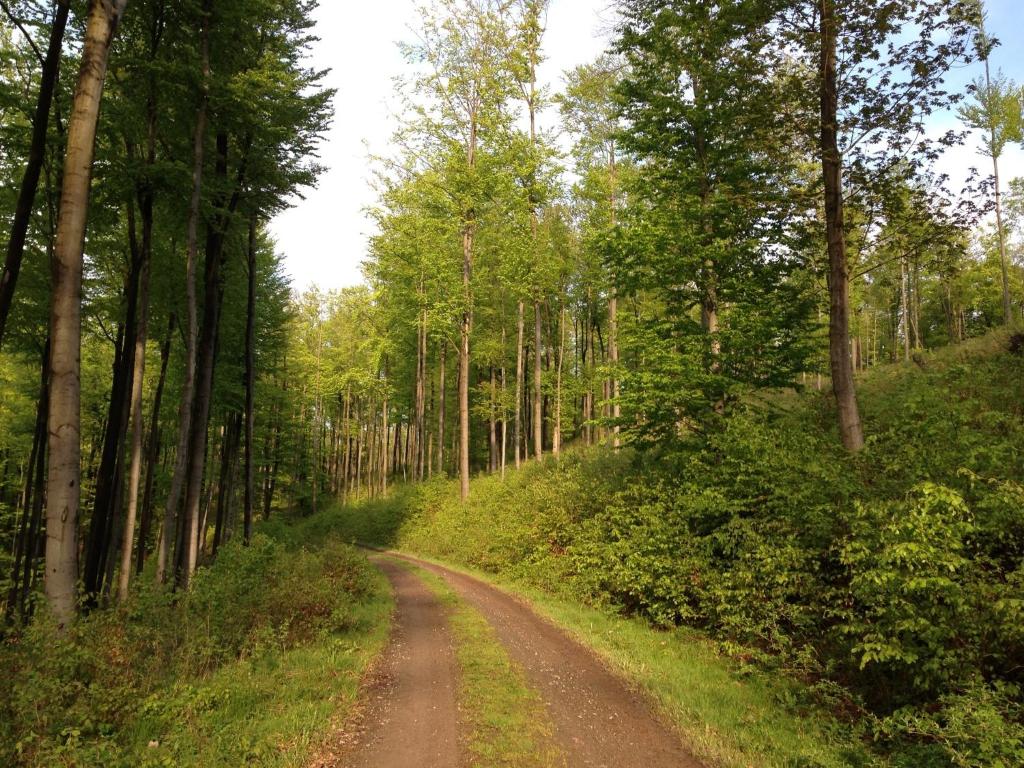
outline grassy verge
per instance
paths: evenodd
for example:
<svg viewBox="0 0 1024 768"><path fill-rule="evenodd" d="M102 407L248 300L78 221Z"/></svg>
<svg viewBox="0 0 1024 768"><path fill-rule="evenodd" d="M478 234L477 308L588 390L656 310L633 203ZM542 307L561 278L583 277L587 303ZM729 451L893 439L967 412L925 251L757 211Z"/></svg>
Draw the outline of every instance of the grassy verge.
<svg viewBox="0 0 1024 768"><path fill-rule="evenodd" d="M414 571L449 611L449 622L456 644L456 653L460 669L459 703L469 729L468 744L474 768L553 768L565 766L565 758L551 742L552 730L541 698L528 684L522 671L506 652L489 623L475 610L459 599L441 578L399 560L401 565Z"/></svg>
<svg viewBox="0 0 1024 768"><path fill-rule="evenodd" d="M189 593L173 595L143 579L127 606L97 611L80 619L68 633L58 634L42 618L0 647L0 676L14 682L0 704L0 764L14 766L101 766L105 768L220 767L247 765L278 767L304 765L352 704L365 669L387 639L392 602L386 581L357 551L335 539L283 543L258 534L249 548L236 543L223 548L215 564L199 572Z"/></svg>
<svg viewBox="0 0 1024 768"><path fill-rule="evenodd" d="M145 756L135 765L210 768L234 768L240 765L258 765L267 768L303 766L335 726L343 722L358 693L360 681L370 662L378 655L387 639L392 602L385 578L374 573L372 592L349 612L347 631L319 638L316 642L283 652L270 647L257 650L251 657L226 666L198 684L179 683L146 699L140 718L130 728L128 754Z"/></svg>
<svg viewBox="0 0 1024 768"><path fill-rule="evenodd" d="M541 614L597 653L609 666L648 695L669 722L673 723L692 752L709 766L725 768L785 768L866 766L873 763L871 754L843 728L822 714L800 708L801 685L784 677L760 672L753 668L741 668L718 653L716 646L695 630L660 631L642 619L624 617L607 610L556 597L549 592L410 552L424 560L474 577L524 598ZM429 573L426 578L442 581Z"/></svg>

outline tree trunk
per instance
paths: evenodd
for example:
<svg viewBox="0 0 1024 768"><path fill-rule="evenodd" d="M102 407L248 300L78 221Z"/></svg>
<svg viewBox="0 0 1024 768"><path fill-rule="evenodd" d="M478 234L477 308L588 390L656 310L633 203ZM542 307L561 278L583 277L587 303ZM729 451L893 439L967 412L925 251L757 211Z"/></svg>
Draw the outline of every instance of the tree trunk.
<svg viewBox="0 0 1024 768"><path fill-rule="evenodd" d="M188 469L189 447L194 401L198 330L196 286L196 264L198 256L198 229L201 212L201 197L203 178L205 139L209 98L210 68L209 26L212 0L204 0L200 29L201 91L193 134L193 155L192 184L187 231L187 245L185 287L186 292L185 367L178 417L179 428L174 468L167 498L156 575L159 582L164 583L173 543L180 538L178 525L179 505Z"/></svg>
<svg viewBox="0 0 1024 768"><path fill-rule="evenodd" d="M495 406L495 398L498 393L498 382L494 365L490 369L490 394L489 411L487 420L488 438L487 470L491 473L498 472L498 421Z"/></svg>
<svg viewBox="0 0 1024 768"><path fill-rule="evenodd" d="M556 367L556 375L555 412L553 438L553 453L557 458L561 453L562 430L562 391L563 365L565 341L565 309L564 305L560 308L559 323L559 343Z"/></svg>
<svg viewBox="0 0 1024 768"><path fill-rule="evenodd" d="M37 541L33 528L38 531L38 520L35 511L43 491L37 477L42 473L45 458L45 445L47 438L46 420L48 408L49 364L50 344L46 343L43 350L40 374L40 387L35 426L29 460L25 472L21 522L18 528L15 546L15 554L7 606L8 621L16 614L25 619L25 607L30 587L30 578L33 571L34 557ZM23 570L25 574L24 580L20 577Z"/></svg>
<svg viewBox="0 0 1024 768"><path fill-rule="evenodd" d="M439 397L438 420L438 433L439 437L438 444L437 459L438 473L443 475L445 471L444 464L444 450L446 407L446 375L445 366L446 362L447 340L442 338L439 343Z"/></svg>
<svg viewBox="0 0 1024 768"><path fill-rule="evenodd" d="M468 500L470 488L470 427L469 386L470 338L472 315L470 306L471 298L471 280L473 237L472 225L467 222L463 232L463 282L465 306L461 323L461 334L459 356L459 421L460 427L459 458L460 492L463 501Z"/></svg>
<svg viewBox="0 0 1024 768"><path fill-rule="evenodd" d="M533 396L533 432L534 458L540 461L543 457L542 365L542 320L541 305L539 300L534 300L534 352L533 385L534 389Z"/></svg>
<svg viewBox="0 0 1024 768"><path fill-rule="evenodd" d="M903 333L904 361L910 361L911 315L909 303L908 274L906 258L902 256L900 260L901 276L900 286Z"/></svg>
<svg viewBox="0 0 1024 768"><path fill-rule="evenodd" d="M15 208L4 266L0 278L0 349L2 344L24 253L24 249L41 173L45 158L46 143L51 107L59 75L63 40L69 13L69 0L57 0L57 8L51 28L47 52L42 68L39 93L32 123L32 134L28 157Z"/></svg>
<svg viewBox="0 0 1024 768"><path fill-rule="evenodd" d="M187 589L198 562L198 545L200 509L207 442L207 433L212 394L215 359L223 290L223 263L225 230L227 225L227 216L221 215L208 225L206 246L203 323L197 352L196 385L188 452L188 473L186 477L184 520L187 529L184 568L179 577L180 586ZM228 157L228 135L222 132L217 135L217 152L216 175L222 183L226 180Z"/></svg>
<svg viewBox="0 0 1024 768"><path fill-rule="evenodd" d="M501 477L504 479L507 462L507 438L508 434L507 423L507 413L506 392L507 392L505 359L506 339L505 327L503 322L502 333L502 362L500 371L501 405L501 442L500 455Z"/></svg>
<svg viewBox="0 0 1024 768"><path fill-rule="evenodd" d="M80 496L80 380L81 294L84 242L96 129L111 42L127 0L93 0L90 5L80 71L69 126L52 274L50 330L51 343L47 497L47 530L45 592L51 611L62 627L73 620L77 611L78 546L77 533Z"/></svg>
<svg viewBox="0 0 1024 768"><path fill-rule="evenodd" d="M131 440L127 514L124 525L121 553L121 569L118 588L118 598L121 603L127 599L130 579L134 537L138 506L142 467L144 426L143 405L146 345L148 332L150 258L152 230L152 200L150 195L148 201L143 201L143 237L139 283L138 313L130 400L131 426Z"/></svg>
<svg viewBox="0 0 1024 768"><path fill-rule="evenodd" d="M835 15L834 0L820 0L821 62L820 66L821 128L821 151L823 172L826 227L829 261L830 320L829 324L830 364L842 442L847 451L856 452L863 448L864 438L856 396L853 370L849 347L849 295L842 185L842 160L838 145L838 114L837 49L838 20Z"/></svg>
<svg viewBox="0 0 1024 768"><path fill-rule="evenodd" d="M248 250L248 285L245 348L245 417L244 518L243 538L246 546L251 541L254 514L255 494L254 459L253 455L255 414L254 400L255 394L255 311L256 289L256 251L257 217L255 212L250 215Z"/></svg>
<svg viewBox="0 0 1024 768"><path fill-rule="evenodd" d="M152 523L153 500L156 466L160 451L160 426L159 419L166 379L173 336L176 326L176 317L172 314L169 319L167 335L161 350L161 367L152 408L146 454L146 479L144 489L139 535L137 549L136 570L139 574L143 569L146 556L146 547Z"/></svg>

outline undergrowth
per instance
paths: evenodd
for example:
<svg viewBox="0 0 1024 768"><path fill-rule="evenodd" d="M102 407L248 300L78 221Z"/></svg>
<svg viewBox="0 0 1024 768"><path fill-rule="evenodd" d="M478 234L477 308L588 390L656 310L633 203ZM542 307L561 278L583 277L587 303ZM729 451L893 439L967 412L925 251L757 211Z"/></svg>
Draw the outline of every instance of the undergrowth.
<svg viewBox="0 0 1024 768"><path fill-rule="evenodd" d="M197 572L192 589L184 595L144 583L123 607L93 611L61 634L43 616L0 645L0 674L7 683L0 705L0 764L14 766L102 766L106 768L152 766L235 766L254 763L266 766L302 765L330 724L355 696L363 670L385 640L391 601L381 576L352 548L333 538L310 550L287 545L257 533L249 547L231 543L221 550L214 564Z"/></svg>
<svg viewBox="0 0 1024 768"><path fill-rule="evenodd" d="M490 572L565 597L640 616L659 627L689 626L703 631L739 664L777 671L804 682L804 699L790 705L826 707L885 762L910 768L1024 765L1024 367L1005 332L978 340L873 371L860 381L860 397L869 440L864 452L852 458L839 448L831 399L822 393L782 394L728 418L716 429L653 452L575 450L507 475L476 478L468 505L460 502L457 484L441 480L401 488L386 499L363 503L316 522L324 530L340 530L353 539L399 547Z"/></svg>

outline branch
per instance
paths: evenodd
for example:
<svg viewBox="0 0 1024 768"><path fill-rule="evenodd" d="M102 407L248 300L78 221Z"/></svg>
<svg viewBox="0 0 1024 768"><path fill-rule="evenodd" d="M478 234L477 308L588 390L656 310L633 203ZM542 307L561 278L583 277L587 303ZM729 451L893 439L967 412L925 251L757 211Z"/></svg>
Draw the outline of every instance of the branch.
<svg viewBox="0 0 1024 768"><path fill-rule="evenodd" d="M45 66L45 60L41 52L32 38L24 27L22 23L13 13L5 0L0 0L0 7L9 19L22 33L35 54L41 66Z"/></svg>

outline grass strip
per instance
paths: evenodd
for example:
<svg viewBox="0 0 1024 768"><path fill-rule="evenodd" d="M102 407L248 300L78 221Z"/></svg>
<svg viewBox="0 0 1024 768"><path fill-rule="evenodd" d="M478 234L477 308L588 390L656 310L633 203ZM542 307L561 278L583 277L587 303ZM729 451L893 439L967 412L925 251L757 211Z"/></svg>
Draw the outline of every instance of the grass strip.
<svg viewBox="0 0 1024 768"><path fill-rule="evenodd" d="M608 610L571 601L478 571L457 566L409 551L412 556L476 578L527 600L538 613L562 628L583 645L592 649L609 667L646 694L677 729L692 753L711 768L845 768L877 764L877 759L840 724L822 712L801 707L801 684L788 678L738 666L719 654L714 644L695 631L684 629L669 631L657 630L641 619L623 617Z"/></svg>
<svg viewBox="0 0 1024 768"><path fill-rule="evenodd" d="M443 579L404 561L395 560L402 566L415 572L448 610L449 623L456 645L456 656L460 668L459 701L468 729L468 748L474 768L565 768L565 757L552 741L552 728L542 698L529 685L521 668L508 655L492 627L480 613L457 597Z"/></svg>

